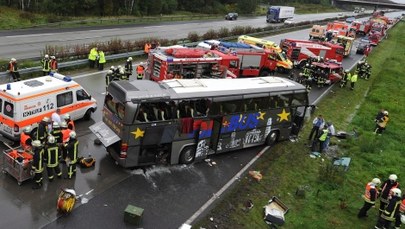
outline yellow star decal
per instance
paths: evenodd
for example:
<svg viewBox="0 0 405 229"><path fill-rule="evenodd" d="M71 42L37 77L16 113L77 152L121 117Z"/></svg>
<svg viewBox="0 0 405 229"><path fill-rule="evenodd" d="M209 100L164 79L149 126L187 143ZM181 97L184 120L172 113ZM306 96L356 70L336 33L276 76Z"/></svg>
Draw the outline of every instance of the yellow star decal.
<svg viewBox="0 0 405 229"><path fill-rule="evenodd" d="M258 115L260 115L256 118L259 120L259 119L264 120L264 115L267 113L263 112L260 112L259 110Z"/></svg>
<svg viewBox="0 0 405 229"><path fill-rule="evenodd" d="M290 114L291 113L287 113L284 108L281 113L277 114L280 118L279 121L280 122L282 122L284 120L288 121L288 117Z"/></svg>
<svg viewBox="0 0 405 229"><path fill-rule="evenodd" d="M134 134L136 140L138 137L140 138L144 136L144 132L146 132L141 130L142 129L137 128L136 131L130 132L133 134Z"/></svg>

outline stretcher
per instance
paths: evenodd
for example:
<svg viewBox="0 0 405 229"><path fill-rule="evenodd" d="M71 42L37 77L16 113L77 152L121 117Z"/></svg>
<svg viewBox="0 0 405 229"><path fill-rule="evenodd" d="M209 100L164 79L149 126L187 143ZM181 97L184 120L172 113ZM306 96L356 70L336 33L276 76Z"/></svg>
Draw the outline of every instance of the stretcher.
<svg viewBox="0 0 405 229"><path fill-rule="evenodd" d="M32 166L33 156L31 153L25 151L20 147L15 148L11 148L3 151L3 173L8 174L14 177L17 181L19 186L23 182L32 178L34 174L32 170Z"/></svg>
<svg viewBox="0 0 405 229"><path fill-rule="evenodd" d="M279 226L284 225L285 221L284 215L288 212L289 208L279 199L275 196L273 196L268 202L268 203L264 208L264 219L266 223L271 227L269 228L276 229L278 225Z"/></svg>

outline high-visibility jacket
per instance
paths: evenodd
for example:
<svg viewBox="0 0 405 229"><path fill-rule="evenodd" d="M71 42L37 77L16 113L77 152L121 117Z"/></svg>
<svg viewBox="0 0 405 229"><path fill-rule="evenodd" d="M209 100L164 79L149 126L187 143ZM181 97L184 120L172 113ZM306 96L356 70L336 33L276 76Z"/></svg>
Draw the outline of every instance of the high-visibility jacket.
<svg viewBox="0 0 405 229"><path fill-rule="evenodd" d="M63 129L61 130L62 134L63 143L64 143L68 142L70 137L70 133L72 130L67 128L65 129Z"/></svg>
<svg viewBox="0 0 405 229"><path fill-rule="evenodd" d="M105 55L103 51L99 51L98 53L99 59L99 63L103 64L106 63Z"/></svg>
<svg viewBox="0 0 405 229"><path fill-rule="evenodd" d="M46 122L41 121L38 125L37 132L36 137L37 135L37 140L40 140L41 142L45 142L44 141L48 133L48 126Z"/></svg>
<svg viewBox="0 0 405 229"><path fill-rule="evenodd" d="M30 135L23 132L22 132L20 136L20 145L21 145L23 149L28 149L32 146L31 145L32 140Z"/></svg>
<svg viewBox="0 0 405 229"><path fill-rule="evenodd" d="M144 69L145 69L142 65L138 65L136 70L137 72L137 74L144 74Z"/></svg>
<svg viewBox="0 0 405 229"><path fill-rule="evenodd" d="M384 128L384 126L385 128L389 120L389 117L386 115L385 115L381 118L381 122L376 123L379 124L377 125Z"/></svg>
<svg viewBox="0 0 405 229"><path fill-rule="evenodd" d="M350 81L353 82L357 82L358 76L355 72L350 78Z"/></svg>
<svg viewBox="0 0 405 229"><path fill-rule="evenodd" d="M17 64L14 62L10 61L8 65L8 66L7 70L10 72L14 72L17 71Z"/></svg>
<svg viewBox="0 0 405 229"><path fill-rule="evenodd" d="M54 142L53 144L49 144L47 148L46 149L45 156L47 167L53 168L54 167L58 166L59 162L59 148Z"/></svg>
<svg viewBox="0 0 405 229"><path fill-rule="evenodd" d="M385 203L388 203L388 198L389 200L390 193L393 188L398 188L399 186L399 182L395 182L391 183L392 182L388 179L383 183L381 187L381 195L380 200Z"/></svg>
<svg viewBox="0 0 405 229"><path fill-rule="evenodd" d="M367 202L373 204L375 204L375 202L378 197L378 190L376 188L374 183L370 182L366 184L365 194L363 195L363 199Z"/></svg>
<svg viewBox="0 0 405 229"><path fill-rule="evenodd" d="M51 67L50 66L50 61L49 59L45 59L45 58L41 60L42 67L42 71L50 71Z"/></svg>
<svg viewBox="0 0 405 229"><path fill-rule="evenodd" d="M126 61L125 68L125 73L128 74L132 74L133 69L132 62L133 61Z"/></svg>
<svg viewBox="0 0 405 229"><path fill-rule="evenodd" d="M58 64L56 59L52 59L50 62L50 69L55 72L57 72L58 68Z"/></svg>
<svg viewBox="0 0 405 229"><path fill-rule="evenodd" d="M75 130L75 126L74 121L69 119L70 120L66 120L68 128L68 129L73 130Z"/></svg>
<svg viewBox="0 0 405 229"><path fill-rule="evenodd" d="M151 48L152 47L150 43L145 43L144 50L145 53L148 54Z"/></svg>
<svg viewBox="0 0 405 229"><path fill-rule="evenodd" d="M44 168L43 167L43 161L44 149L41 147L37 148L34 148L33 153L34 153L33 158L32 168L35 170L35 173L40 173L42 172Z"/></svg>
<svg viewBox="0 0 405 229"><path fill-rule="evenodd" d="M402 200L400 206L400 211L401 213L405 213L405 198L403 199Z"/></svg>
<svg viewBox="0 0 405 229"><path fill-rule="evenodd" d="M388 204L383 212L382 211L381 218L382 218L388 221L394 222L393 221L395 220L396 214L398 214L401 202L401 201L400 197L396 196L394 196L389 200Z"/></svg>
<svg viewBox="0 0 405 229"><path fill-rule="evenodd" d="M91 49L89 55L88 54L88 59L94 61L97 59L98 53L96 48L95 47Z"/></svg>
<svg viewBox="0 0 405 229"><path fill-rule="evenodd" d="M323 131L320 137L319 136L319 141L325 141L328 135L329 131L326 129L321 130Z"/></svg>

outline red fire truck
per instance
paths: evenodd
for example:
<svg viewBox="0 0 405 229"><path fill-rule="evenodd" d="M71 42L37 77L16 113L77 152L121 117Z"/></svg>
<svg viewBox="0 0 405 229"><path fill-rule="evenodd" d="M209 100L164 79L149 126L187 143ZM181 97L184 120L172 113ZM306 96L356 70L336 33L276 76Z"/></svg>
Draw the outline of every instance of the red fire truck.
<svg viewBox="0 0 405 229"><path fill-rule="evenodd" d="M347 36L349 31L349 26L346 22L342 21L333 21L335 22L330 22L327 24L326 31L332 32L333 35L336 36L340 35L345 36Z"/></svg>
<svg viewBox="0 0 405 229"><path fill-rule="evenodd" d="M314 58L321 57L326 60L327 59L333 61L338 64L342 64L341 63L343 59L345 50L342 46L328 42L322 42L305 40L285 39L281 39L280 46L286 54L288 58L294 61L294 65L299 67L303 67L307 63L309 58Z"/></svg>
<svg viewBox="0 0 405 229"><path fill-rule="evenodd" d="M276 58L273 53L265 50L249 50L243 51L235 50L231 51L227 50L208 50L197 48L179 48L159 48L150 52L148 58L148 66L145 72L145 78L157 81L174 78L224 78L229 77L231 78L242 77L267 76L276 70Z"/></svg>
<svg viewBox="0 0 405 229"><path fill-rule="evenodd" d="M353 23L352 21L351 28L349 28L355 30L357 34L361 34L364 35L368 34L371 28L371 22L369 21L354 21Z"/></svg>

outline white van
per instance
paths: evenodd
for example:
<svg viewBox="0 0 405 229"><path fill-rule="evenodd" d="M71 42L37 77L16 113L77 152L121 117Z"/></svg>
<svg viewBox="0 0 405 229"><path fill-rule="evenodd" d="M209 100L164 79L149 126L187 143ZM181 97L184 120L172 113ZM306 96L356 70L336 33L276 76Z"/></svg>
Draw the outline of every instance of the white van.
<svg viewBox="0 0 405 229"><path fill-rule="evenodd" d="M0 134L8 139L15 141L19 140L20 134L26 126L30 126L39 122L45 117L51 117L51 115L58 107L61 111L61 114L70 113L71 119L76 120L81 118L90 119L92 114L97 108L97 101L89 95L82 86L68 77L55 72L52 76L46 76L0 85Z"/></svg>

